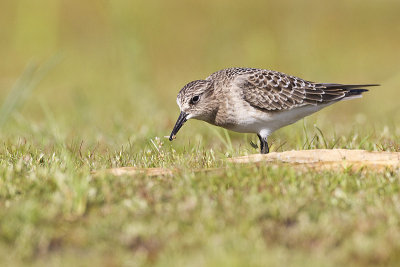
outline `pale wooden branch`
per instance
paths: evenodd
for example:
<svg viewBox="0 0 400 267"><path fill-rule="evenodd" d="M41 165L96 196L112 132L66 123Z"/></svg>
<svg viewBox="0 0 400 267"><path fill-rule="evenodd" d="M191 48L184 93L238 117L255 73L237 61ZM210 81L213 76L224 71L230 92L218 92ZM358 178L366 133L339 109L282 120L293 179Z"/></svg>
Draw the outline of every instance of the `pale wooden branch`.
<svg viewBox="0 0 400 267"><path fill-rule="evenodd" d="M399 169L400 165L400 152L371 152L363 150L331 149L317 149L315 150L302 150L296 151L274 152L264 155L260 154L256 154L228 159L229 162L236 163L255 163L270 162L285 163L302 168L311 168L323 170L337 169L340 170L350 168L354 170L366 169L380 171L386 169Z"/></svg>
<svg viewBox="0 0 400 267"><path fill-rule="evenodd" d="M387 170L395 171L400 169L400 152L371 152L363 150L331 149L319 149L315 150L302 150L296 151L274 152L265 155L257 154L226 159L226 161L235 164L266 164L270 165L279 164L287 164L297 169L306 171L310 169L317 171L329 170L340 171L350 169L353 171L375 171L379 172ZM107 174L107 175L120 176L128 175L129 176L135 176L140 174L148 176L173 176L177 171L176 169L160 168L148 168L122 167L96 171L91 174L97 176ZM195 172L212 172L221 170L220 167L215 169L203 169L195 170Z"/></svg>

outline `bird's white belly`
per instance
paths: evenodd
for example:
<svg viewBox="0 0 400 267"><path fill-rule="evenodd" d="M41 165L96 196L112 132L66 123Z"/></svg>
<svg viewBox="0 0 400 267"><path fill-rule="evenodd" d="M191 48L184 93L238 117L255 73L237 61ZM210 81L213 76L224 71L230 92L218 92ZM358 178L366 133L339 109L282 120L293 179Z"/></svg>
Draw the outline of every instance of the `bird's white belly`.
<svg viewBox="0 0 400 267"><path fill-rule="evenodd" d="M263 135L268 135L282 127L286 126L295 122L302 118L307 116L329 105L328 103L327 105L309 106L299 107L294 109L281 111L263 111L256 109L252 107L244 109L239 109L235 112L237 124L230 128L232 130L237 132L248 133L263 133Z"/></svg>

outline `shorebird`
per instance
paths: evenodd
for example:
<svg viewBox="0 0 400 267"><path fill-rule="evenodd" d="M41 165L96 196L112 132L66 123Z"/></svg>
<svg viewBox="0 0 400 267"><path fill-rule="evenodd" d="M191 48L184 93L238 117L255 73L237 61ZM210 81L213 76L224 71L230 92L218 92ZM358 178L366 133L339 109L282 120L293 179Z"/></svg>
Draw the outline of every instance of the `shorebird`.
<svg viewBox="0 0 400 267"><path fill-rule="evenodd" d="M363 87L378 86L377 84L346 84L313 82L279 72L270 70L253 68L229 68L215 72L204 80L195 80L185 85L178 94L177 103L181 112L169 138L171 142L185 122L190 119L196 119L237 132L257 134L260 141L260 153L265 154L269 153L269 147L267 141L268 136L276 130L293 123L332 104L343 100L359 98L363 92L369 91Z"/></svg>

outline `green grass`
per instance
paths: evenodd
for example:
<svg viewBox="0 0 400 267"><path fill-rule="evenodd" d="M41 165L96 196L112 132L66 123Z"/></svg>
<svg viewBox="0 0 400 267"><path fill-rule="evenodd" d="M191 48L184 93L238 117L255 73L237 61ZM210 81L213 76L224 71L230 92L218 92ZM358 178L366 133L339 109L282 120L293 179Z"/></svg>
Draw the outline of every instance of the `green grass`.
<svg viewBox="0 0 400 267"><path fill-rule="evenodd" d="M287 165L233 165L226 162L226 158L259 152L249 143L258 141L256 135L232 133L197 121L187 121L174 142L166 140L179 113L175 100L178 90L189 81L202 78L219 69L234 66L269 68L321 82L365 83L382 83L381 87L371 89L362 99L339 103L273 134L270 139L271 151L342 148L400 152L400 110L398 105L400 81L398 45L400 41L399 3L395 1L376 1L340 0L332 2L266 1L251 0L244 3L228 1L140 1L17 0L0 2L0 218L0 266L145 266L149 265L170 266L355 266L398 265L400 252L400 176L398 170L380 173L343 171L301 172ZM177 169L176 175L163 177L94 175L92 171L125 166L146 168L159 167ZM197 172L217 167L216 172Z"/></svg>
<svg viewBox="0 0 400 267"><path fill-rule="evenodd" d="M225 163L226 155L240 155L257 152L246 140L251 136L232 139L221 130L219 136L210 131L209 139L215 140L208 145L182 136L191 128L186 125L181 135L171 144L167 139L138 137L139 147L132 141L109 143L102 140L93 145L84 140L76 140L31 133L28 138L8 137L0 149L0 196L1 200L0 255L4 265L44 264L49 265L160 265L181 266L190 265L207 266L285 264L303 266L395 264L399 259L400 246L399 173L388 171L384 173L322 172L300 172L286 165L234 165ZM399 138L389 140L381 136L368 136L367 141L351 134L345 138L327 138L315 127L305 125L308 141L301 122L281 131L282 137L275 136L272 149L285 141L296 143L283 148L358 148L378 150L388 142L397 143L397 148L387 146L385 150L398 151ZM178 168L178 173L171 177L147 177L143 175L115 177L110 175L93 176L90 171L122 166ZM215 167L223 168L217 172L194 172L194 170ZM52 127L50 122L42 131L52 133Z"/></svg>

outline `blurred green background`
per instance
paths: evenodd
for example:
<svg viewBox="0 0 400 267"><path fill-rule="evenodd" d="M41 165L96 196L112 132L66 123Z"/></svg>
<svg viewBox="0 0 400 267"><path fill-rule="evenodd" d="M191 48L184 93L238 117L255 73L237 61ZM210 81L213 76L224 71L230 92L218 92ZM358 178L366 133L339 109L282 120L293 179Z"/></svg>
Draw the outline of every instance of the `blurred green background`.
<svg viewBox="0 0 400 267"><path fill-rule="evenodd" d="M235 66L273 69L314 81L348 83L381 83L381 87L372 89L362 100L341 103L330 107L310 119L324 129L346 134L355 124L372 131L390 131L392 135L400 135L399 103L400 71L400 2L392 0L287 1L210 1L136 1L20 0L0 1L0 102L4 102L12 87L28 64L40 66L52 64L49 71L44 73L44 78L30 93L26 92L24 105L14 109L1 131L2 135L26 135L32 131L61 138L75 138L95 143L103 141L116 144L130 140L140 145L149 138L169 135L179 111L175 101L177 92L189 81L204 78L214 71ZM189 122L180 133L176 146L188 142L189 137L197 136L197 140L216 136L204 123Z"/></svg>
<svg viewBox="0 0 400 267"><path fill-rule="evenodd" d="M169 135L179 113L175 96L185 84L227 67L253 67L277 70L313 81L344 83L378 83L383 86L373 88L360 99L338 103L272 135L270 141L272 151L315 148L339 148L400 151L400 0L395 0L275 1L189 0L185 1L85 0L0 0L0 266L24 266L32 262L39 266L137 266L142 264L165 266L239 266L292 265L301 266L384 265L398 262L400 249L399 172L387 170L383 173L345 170L320 172L314 171L300 172L287 165L232 165L223 160L228 157L259 152L248 144L258 138L254 135L228 133L202 122L190 121L182 129L173 143L162 138ZM92 175L93 170L125 166L170 168L178 171L176 175L164 177ZM205 168L220 168L218 172L195 172Z"/></svg>

